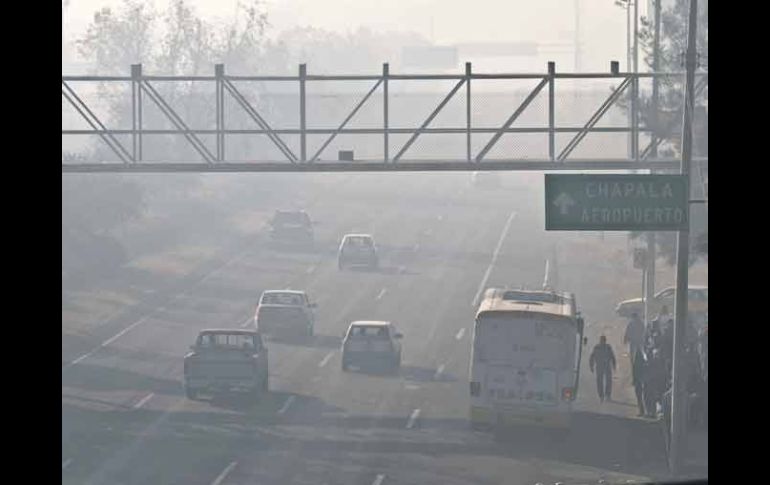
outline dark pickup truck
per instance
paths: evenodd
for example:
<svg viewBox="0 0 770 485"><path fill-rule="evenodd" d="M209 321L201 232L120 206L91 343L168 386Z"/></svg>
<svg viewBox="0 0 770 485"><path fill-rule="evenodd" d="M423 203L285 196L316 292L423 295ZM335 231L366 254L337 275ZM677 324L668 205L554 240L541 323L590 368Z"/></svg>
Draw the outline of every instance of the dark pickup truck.
<svg viewBox="0 0 770 485"><path fill-rule="evenodd" d="M200 393L218 393L232 391L245 391L257 397L268 391L268 352L259 333L253 330L215 329L208 329L200 332L190 352L184 357L184 384L186 396L190 399L196 399Z"/></svg>

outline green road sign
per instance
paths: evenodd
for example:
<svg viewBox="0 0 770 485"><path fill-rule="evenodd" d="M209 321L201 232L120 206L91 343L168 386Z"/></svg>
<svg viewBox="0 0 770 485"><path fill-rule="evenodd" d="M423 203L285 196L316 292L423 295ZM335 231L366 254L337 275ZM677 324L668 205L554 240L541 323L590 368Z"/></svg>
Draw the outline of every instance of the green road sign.
<svg viewBox="0 0 770 485"><path fill-rule="evenodd" d="M683 230L687 227L689 202L686 177L682 175L605 175L545 174L546 230L571 230L672 231Z"/></svg>

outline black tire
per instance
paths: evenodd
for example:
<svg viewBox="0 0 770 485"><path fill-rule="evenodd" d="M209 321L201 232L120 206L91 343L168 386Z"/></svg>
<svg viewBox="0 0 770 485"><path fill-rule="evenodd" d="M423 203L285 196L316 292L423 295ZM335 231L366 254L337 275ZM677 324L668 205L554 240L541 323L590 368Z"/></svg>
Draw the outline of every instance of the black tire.
<svg viewBox="0 0 770 485"><path fill-rule="evenodd" d="M185 394L188 399L193 400L198 400L198 391L195 389L189 387L185 387Z"/></svg>

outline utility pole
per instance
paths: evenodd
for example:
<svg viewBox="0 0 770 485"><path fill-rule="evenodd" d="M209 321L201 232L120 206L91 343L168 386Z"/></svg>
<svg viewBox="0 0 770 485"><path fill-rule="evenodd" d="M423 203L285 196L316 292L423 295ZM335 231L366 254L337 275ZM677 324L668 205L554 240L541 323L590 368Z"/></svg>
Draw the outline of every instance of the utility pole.
<svg viewBox="0 0 770 485"><path fill-rule="evenodd" d="M633 69L634 73L638 73L638 10L638 6L639 0L633 0L634 8L634 32L633 55Z"/></svg>
<svg viewBox="0 0 770 485"><path fill-rule="evenodd" d="M648 302L654 297L655 289L656 239L656 232L649 232L647 235L647 256L646 277L644 305L644 315L645 327L647 327L652 318L650 314ZM658 128L659 114L659 80L658 76L653 76L652 99L651 124L653 128L652 135L652 147L650 155L653 159L657 158L656 131ZM654 28L653 51L652 69L653 73L659 73L660 43L660 26L661 0L653 0L654 6ZM650 174L654 174L654 170L650 169Z"/></svg>
<svg viewBox="0 0 770 485"><path fill-rule="evenodd" d="M627 30L626 28L627 36L627 71L632 69L631 44L631 40L630 35L631 37L630 7L629 0L622 0L625 1L625 6L627 14Z"/></svg>
<svg viewBox="0 0 770 485"><path fill-rule="evenodd" d="M69 0L63 0L62 3L62 57L64 57L65 51L65 39L64 28L65 10L68 8L69 4Z"/></svg>
<svg viewBox="0 0 770 485"><path fill-rule="evenodd" d="M671 437L669 451L669 461L672 474L677 475L680 470L686 435L686 375L684 375L684 341L687 322L689 251L689 217L686 228L678 232L677 243L677 273L675 311L676 315L673 338L672 392L671 415ZM697 0L690 0L687 49L686 54L686 77L683 116L681 174L685 175L689 194L693 138L692 133L692 119L694 108L694 82L696 66L696 58Z"/></svg>
<svg viewBox="0 0 770 485"><path fill-rule="evenodd" d="M579 32L580 24L580 7L579 0L575 0L574 4L575 8L575 29L574 36L575 34L574 45L575 43L574 60L575 72L580 72L580 36Z"/></svg>

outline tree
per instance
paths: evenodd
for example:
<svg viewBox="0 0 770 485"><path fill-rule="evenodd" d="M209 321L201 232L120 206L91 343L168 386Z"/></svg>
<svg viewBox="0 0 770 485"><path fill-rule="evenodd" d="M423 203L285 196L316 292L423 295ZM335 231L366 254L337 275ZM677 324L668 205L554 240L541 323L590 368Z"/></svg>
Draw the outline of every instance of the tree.
<svg viewBox="0 0 770 485"><path fill-rule="evenodd" d="M164 10L158 11L149 0L124 0L116 10L104 8L97 11L84 36L76 41L79 54L92 62L96 74L125 74L131 64L141 63L145 72L167 75L212 75L215 64L224 63L229 73L255 73L274 70L277 64L280 71L282 59L274 55L266 56L268 45L264 36L268 23L262 0L239 0L236 17L223 21L201 18L187 0L171 0ZM170 82L152 85L190 127L205 129L215 128L214 93L210 83ZM144 152L169 160L189 160L200 156L183 136L176 135L146 136L143 140ZM131 126L132 112L126 98L125 86L119 86L113 83L105 83L98 88L99 97L110 100L108 106L110 125ZM145 97L143 119L144 126L168 129L173 128L173 123ZM108 147L100 144L94 147L96 158L115 158ZM262 103L258 85L251 95L257 97L256 105ZM237 121L229 128L246 128L252 126L239 126ZM228 155L238 156L230 150Z"/></svg>
<svg viewBox="0 0 770 485"><path fill-rule="evenodd" d="M640 125L650 127L657 138L661 140L659 152L680 157L681 149L682 117L684 76L660 77L658 107L656 113L650 92L640 92ZM683 55L686 50L689 12L689 0L673 0L667 8L661 10L660 37L658 56L658 72L683 71ZM693 120L693 153L695 157L708 157L708 83L697 97ZM690 265L700 257L707 257L708 212L706 207L695 207L691 209ZM700 0L698 4L698 17L696 49L698 53L700 69L708 72L708 0ZM639 35L639 46L644 55L643 61L652 71L654 56L654 44L655 28L653 20L642 17ZM670 264L674 264L676 251L674 233L659 233L656 238L660 255ZM693 164L693 184L694 194L707 198L708 164ZM636 240L642 233L631 233L630 237ZM623 109L630 109L626 102Z"/></svg>

